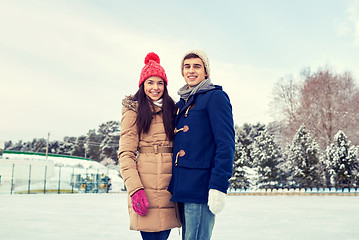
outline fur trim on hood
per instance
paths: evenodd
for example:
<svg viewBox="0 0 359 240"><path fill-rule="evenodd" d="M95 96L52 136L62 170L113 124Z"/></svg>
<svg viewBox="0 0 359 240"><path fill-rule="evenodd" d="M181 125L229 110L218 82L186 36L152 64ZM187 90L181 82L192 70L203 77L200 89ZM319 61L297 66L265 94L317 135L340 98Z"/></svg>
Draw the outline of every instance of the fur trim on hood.
<svg viewBox="0 0 359 240"><path fill-rule="evenodd" d="M135 111L137 114L138 110L138 101L134 100L132 95L128 96L126 96L122 101L123 108L127 108L127 109ZM162 111L162 108L161 108L157 106L153 105L154 109L153 110L152 109L153 113L158 113Z"/></svg>
<svg viewBox="0 0 359 240"><path fill-rule="evenodd" d="M126 96L122 101L122 104L124 108L127 108L136 112L137 112L138 102L134 100L133 101L133 97L131 94L130 96Z"/></svg>

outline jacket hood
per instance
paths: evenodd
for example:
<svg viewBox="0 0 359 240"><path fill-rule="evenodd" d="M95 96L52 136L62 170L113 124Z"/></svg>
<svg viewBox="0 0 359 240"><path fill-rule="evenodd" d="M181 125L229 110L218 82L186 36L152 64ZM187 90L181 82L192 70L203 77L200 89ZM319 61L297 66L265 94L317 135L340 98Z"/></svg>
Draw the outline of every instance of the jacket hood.
<svg viewBox="0 0 359 240"><path fill-rule="evenodd" d="M137 112L138 102L134 100L133 101L133 97L131 94L130 96L126 96L122 101L122 103L123 107L134 111Z"/></svg>
<svg viewBox="0 0 359 240"><path fill-rule="evenodd" d="M213 88L205 89L199 91L196 93L208 92L206 91L217 90L223 90L222 86L218 85L213 85Z"/></svg>
<svg viewBox="0 0 359 240"><path fill-rule="evenodd" d="M131 110L135 111L136 113L138 112L137 107L138 109L138 101L134 100L132 95L128 96L126 96L122 101L122 103L123 107L128 109ZM154 109L152 111L155 113L161 112L162 110L163 109L157 106L154 106Z"/></svg>

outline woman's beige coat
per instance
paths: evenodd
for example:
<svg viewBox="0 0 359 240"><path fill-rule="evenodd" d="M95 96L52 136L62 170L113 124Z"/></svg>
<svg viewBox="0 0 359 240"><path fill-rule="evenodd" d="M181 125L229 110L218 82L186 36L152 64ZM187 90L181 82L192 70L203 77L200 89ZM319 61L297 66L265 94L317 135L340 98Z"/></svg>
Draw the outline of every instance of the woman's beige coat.
<svg viewBox="0 0 359 240"><path fill-rule="evenodd" d="M132 97L127 97L122 101L123 107L121 125L121 131L119 151L119 161L121 174L123 178L129 195L128 202L128 209L130 217L130 229L151 232L161 231L181 226L177 209L174 203L170 201L171 195L167 188L171 178L172 168L172 153L137 153L139 147L159 146L172 147L172 142L167 140L162 120L161 108L157 107L154 113L149 132L146 134L139 134L135 123L137 115L137 102L132 100ZM149 203L148 213L144 216L140 216L133 210L130 197L139 189L144 189Z"/></svg>

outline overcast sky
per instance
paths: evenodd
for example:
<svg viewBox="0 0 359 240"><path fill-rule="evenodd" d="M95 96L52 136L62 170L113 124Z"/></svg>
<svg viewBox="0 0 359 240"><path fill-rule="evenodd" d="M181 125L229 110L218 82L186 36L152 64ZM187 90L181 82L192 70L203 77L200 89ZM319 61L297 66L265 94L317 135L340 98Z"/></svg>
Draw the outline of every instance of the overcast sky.
<svg viewBox="0 0 359 240"><path fill-rule="evenodd" d="M290 74L297 76L305 66L315 71L320 67L329 66L338 73L350 71L358 83L359 74L359 0L305 0L299 1L277 0L260 0L251 2L242 0L222 1L199 0L195 1L144 1L76 1L70 0L54 1L0 0L0 140L31 140L35 138L46 138L49 131L51 140L62 140L64 136L85 136L90 129L97 129L100 124L108 121L121 119L121 101L125 96L136 92L144 58L148 52L154 51L158 54L169 79L168 89L173 99L178 100L177 90L185 83L180 73L180 60L185 52L192 49L204 49L210 59L212 83L222 85L230 97L236 124L263 122L272 122L269 105L274 84L281 78Z"/></svg>

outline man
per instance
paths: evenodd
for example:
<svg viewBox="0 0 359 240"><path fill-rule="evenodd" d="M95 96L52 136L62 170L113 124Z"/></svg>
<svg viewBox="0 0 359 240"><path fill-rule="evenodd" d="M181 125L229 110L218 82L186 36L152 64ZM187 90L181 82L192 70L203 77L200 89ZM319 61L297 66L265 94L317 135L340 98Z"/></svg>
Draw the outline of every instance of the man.
<svg viewBox="0 0 359 240"><path fill-rule="evenodd" d="M224 207L226 193L229 186L229 179L232 175L235 144L232 108L227 94L223 91L221 86L213 85L209 77L210 73L209 62L205 52L198 50L187 52L181 61L181 70L186 84L178 92L182 99L177 103L178 109L175 119L175 134L173 146L173 155L172 178L168 189L172 194L171 201L178 202L182 223L182 239L190 240L197 239L203 240L210 239L215 221L215 214L219 213Z"/></svg>

